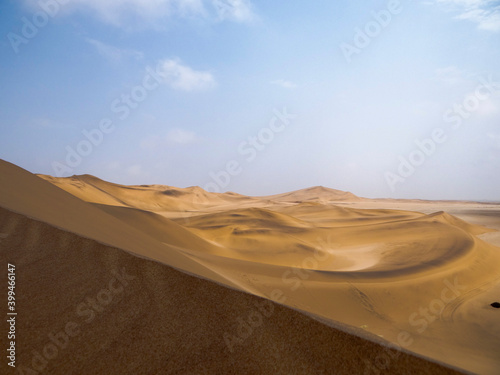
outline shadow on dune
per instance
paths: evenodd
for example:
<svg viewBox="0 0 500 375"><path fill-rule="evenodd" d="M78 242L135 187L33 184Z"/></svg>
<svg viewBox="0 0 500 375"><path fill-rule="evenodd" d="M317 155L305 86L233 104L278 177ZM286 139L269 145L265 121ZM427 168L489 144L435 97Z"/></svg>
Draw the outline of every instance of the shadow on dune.
<svg viewBox="0 0 500 375"><path fill-rule="evenodd" d="M331 328L283 306L188 275L156 262L139 258L125 252L27 218L0 208L0 253L3 265L8 262L16 264L17 280L17 304L19 311L17 346L17 370L28 374L31 368L45 374L335 374L387 373L402 374L451 374L455 371L411 355L393 350ZM262 320L242 337L241 322L260 311L263 303L267 303L267 314L260 314ZM1 280L5 285L7 272L2 272Z"/></svg>

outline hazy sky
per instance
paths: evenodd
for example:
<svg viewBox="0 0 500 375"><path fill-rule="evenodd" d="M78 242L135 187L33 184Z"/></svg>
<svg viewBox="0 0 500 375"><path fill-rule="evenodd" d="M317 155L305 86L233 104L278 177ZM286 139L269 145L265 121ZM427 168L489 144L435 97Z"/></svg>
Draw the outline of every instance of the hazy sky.
<svg viewBox="0 0 500 375"><path fill-rule="evenodd" d="M350 191L363 197L500 200L500 1L483 0L371 1L156 0L8 0L0 3L0 157L32 172L66 176L88 173L110 181L127 184L163 184L181 187L198 185L212 191L232 191L252 195L272 194L318 185Z"/></svg>

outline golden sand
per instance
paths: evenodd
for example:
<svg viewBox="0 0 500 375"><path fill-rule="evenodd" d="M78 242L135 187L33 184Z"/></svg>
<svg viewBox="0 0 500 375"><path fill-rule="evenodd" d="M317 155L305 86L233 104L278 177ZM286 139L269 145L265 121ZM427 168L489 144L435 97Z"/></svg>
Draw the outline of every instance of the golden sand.
<svg viewBox="0 0 500 375"><path fill-rule="evenodd" d="M268 197L248 197L232 193L216 194L197 188L176 188L168 186L120 186L87 175L62 178L34 175L6 162L0 162L0 253L5 262L16 263L19 281L19 308L24 317L18 324L18 364L33 368L33 357L43 373L72 374L177 373L181 374L354 373L453 373L457 371L495 375L500 367L500 311L490 304L500 300L500 205L468 202L371 200L321 186ZM58 355L48 360L42 351L60 331Z"/></svg>

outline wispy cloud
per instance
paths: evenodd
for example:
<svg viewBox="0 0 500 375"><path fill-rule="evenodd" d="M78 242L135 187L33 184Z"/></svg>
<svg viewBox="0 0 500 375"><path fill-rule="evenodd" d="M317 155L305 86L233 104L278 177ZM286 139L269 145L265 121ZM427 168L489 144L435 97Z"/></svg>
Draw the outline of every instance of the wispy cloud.
<svg viewBox="0 0 500 375"><path fill-rule="evenodd" d="M138 60L142 60L144 56L141 52L129 49L122 49L109 45L97 40L89 38L86 38L86 41L90 44L95 47L99 54L100 54L108 60L112 62L119 62L126 58L134 58Z"/></svg>
<svg viewBox="0 0 500 375"><path fill-rule="evenodd" d="M211 73L203 71L197 71L186 65L183 65L181 61L177 59L167 59L160 62L159 69L161 71L161 75L164 79L166 84L175 89L183 91L197 91L209 89L215 87L216 83L215 79Z"/></svg>
<svg viewBox="0 0 500 375"><path fill-rule="evenodd" d="M181 129L172 129L172 130L168 132L166 139L169 142L180 144L187 144L196 141L196 135L194 132Z"/></svg>
<svg viewBox="0 0 500 375"><path fill-rule="evenodd" d="M439 5L445 6L449 10L458 13L458 14L455 18L462 20L466 20L474 22L477 24L479 29L492 31L495 32L500 32L500 4L498 0L434 0Z"/></svg>
<svg viewBox="0 0 500 375"><path fill-rule="evenodd" d="M215 9L218 17L221 20L230 20L238 22L246 22L251 21L256 17L252 9L252 5L250 1L246 0L212 0L212 5Z"/></svg>
<svg viewBox="0 0 500 375"><path fill-rule="evenodd" d="M463 83L466 81L465 76L466 76L466 72L455 66L447 66L449 67L440 68L435 70L436 78L440 81L447 84L453 85Z"/></svg>
<svg viewBox="0 0 500 375"><path fill-rule="evenodd" d="M271 81L271 84L277 85L284 88L288 89L292 89L297 87L297 84L287 80L280 79L278 80Z"/></svg>
<svg viewBox="0 0 500 375"><path fill-rule="evenodd" d="M141 141L140 146L144 149L152 150L156 150L163 147L167 147L174 144L185 145L193 143L198 141L198 137L195 132L178 128L170 129L166 134L160 135L152 135L145 138Z"/></svg>
<svg viewBox="0 0 500 375"><path fill-rule="evenodd" d="M139 21L141 26L146 27L160 25L154 21L160 21L170 17L185 18L199 18L217 22L227 20L237 22L247 22L254 19L255 15L250 0L71 0L64 3L62 11L58 14L68 14L74 12L83 12L93 14L104 22L115 26L131 28L131 21ZM39 9L39 0L23 0L25 4L33 9Z"/></svg>
<svg viewBox="0 0 500 375"><path fill-rule="evenodd" d="M497 93L496 97L494 96L483 102L477 112L480 116L489 117L497 117L500 112L500 98Z"/></svg>

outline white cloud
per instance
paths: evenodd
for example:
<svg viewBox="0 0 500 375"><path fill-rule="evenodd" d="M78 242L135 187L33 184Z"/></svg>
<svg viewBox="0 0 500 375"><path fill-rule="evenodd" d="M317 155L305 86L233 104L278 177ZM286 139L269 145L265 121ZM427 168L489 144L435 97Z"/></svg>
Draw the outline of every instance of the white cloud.
<svg viewBox="0 0 500 375"><path fill-rule="evenodd" d="M129 57L136 58L134 59L140 60L144 58L143 53L134 50L126 49L120 49L116 47L112 46L91 38L86 38L87 42L95 47L99 53L108 60L115 62L119 62L123 59Z"/></svg>
<svg viewBox="0 0 500 375"><path fill-rule="evenodd" d="M212 0L212 4L215 9L219 19L222 20L226 20L226 19L239 22L245 22L252 21L255 17L254 13L252 9L252 4L247 0Z"/></svg>
<svg viewBox="0 0 500 375"><path fill-rule="evenodd" d="M167 134L159 135L152 135L147 137L142 140L140 144L141 148L149 150L156 150L162 147L167 147L170 145L175 144L184 145L192 143L198 140L196 133L191 131L176 128L170 130Z"/></svg>
<svg viewBox="0 0 500 375"><path fill-rule="evenodd" d="M435 74L436 72L437 79L447 84L453 85L456 84L463 83L466 81L465 78L466 73L462 70L455 66L448 66L448 67L436 69Z"/></svg>
<svg viewBox="0 0 500 375"><path fill-rule="evenodd" d="M216 86L216 82L211 73L202 71L197 71L183 64L178 59L167 59L160 62L158 70L161 72L160 74L169 86L175 89L183 91L198 91L212 88Z"/></svg>
<svg viewBox="0 0 500 375"><path fill-rule="evenodd" d="M181 144L187 144L196 141L196 134L193 132L180 129L171 129L173 130L169 131L166 138L169 142Z"/></svg>
<svg viewBox="0 0 500 375"><path fill-rule="evenodd" d="M141 21L141 27L154 27L161 24L155 22L169 17L190 18L199 18L207 20L220 21L228 20L238 22L246 22L253 19L254 15L250 0L67 0L60 7L59 15L67 14L75 12L86 12L95 15L106 23L116 26L130 28L134 21ZM33 10L40 10L39 0L23 0L25 4Z"/></svg>
<svg viewBox="0 0 500 375"><path fill-rule="evenodd" d="M485 117L492 117L497 115L500 111L500 103L498 99L498 94L496 97L492 97L487 99L482 102L478 110L478 114Z"/></svg>
<svg viewBox="0 0 500 375"><path fill-rule="evenodd" d="M271 81L271 84L277 85L287 89L292 89L297 87L298 86L294 83L290 81L280 79L278 80Z"/></svg>
<svg viewBox="0 0 500 375"><path fill-rule="evenodd" d="M447 7L451 11L458 12L457 19L471 21L477 24L479 29L500 32L500 5L498 0L436 0L436 3Z"/></svg>

